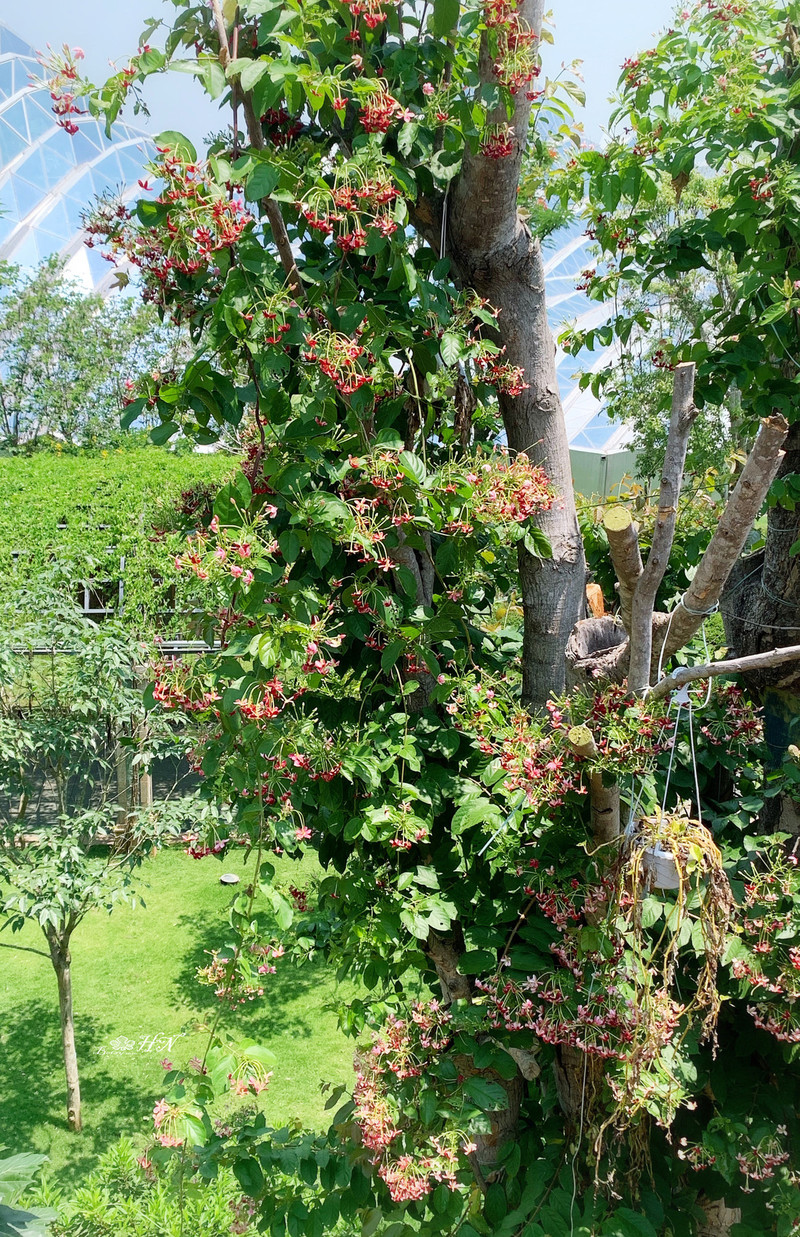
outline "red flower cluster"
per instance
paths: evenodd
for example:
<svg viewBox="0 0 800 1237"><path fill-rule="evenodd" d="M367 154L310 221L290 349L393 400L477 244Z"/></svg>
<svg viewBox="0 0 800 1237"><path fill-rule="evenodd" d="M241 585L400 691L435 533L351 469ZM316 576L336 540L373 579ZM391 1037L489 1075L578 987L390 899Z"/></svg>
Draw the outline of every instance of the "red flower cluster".
<svg viewBox="0 0 800 1237"><path fill-rule="evenodd" d="M365 228L372 227L386 237L396 231L397 224L386 208L398 195L398 189L385 177L375 177L356 184L351 182L339 183L330 190L315 190L306 202L299 204L302 213L311 227L319 231L325 236L333 236L335 244L345 253L352 252L362 247L368 241Z"/></svg>
<svg viewBox="0 0 800 1237"><path fill-rule="evenodd" d="M451 1015L434 1001L414 1004L406 1021L392 1016L369 1054L360 1054L356 1061L355 1116L365 1147L372 1152L372 1162L395 1202L409 1201L426 1197L437 1181L455 1189L459 1154L467 1154L475 1148L460 1133L450 1132L430 1135L417 1145L407 1146L414 1129L403 1115L405 1105L392 1102L389 1088L395 1080L402 1083L420 1077L426 1069L449 1045ZM397 1143L403 1143L404 1151L393 1154Z"/></svg>
<svg viewBox="0 0 800 1237"><path fill-rule="evenodd" d="M476 359L481 371L481 380L489 385L494 386L498 393L516 397L530 387L524 380L525 372L523 368L498 361L496 354L486 354Z"/></svg>
<svg viewBox="0 0 800 1237"><path fill-rule="evenodd" d="M329 377L340 392L346 395L351 394L370 381L369 375L361 368L359 362L361 358L368 355L363 347L354 339L339 333L327 331L321 331L305 337L306 349L302 354L305 360L316 363L324 374Z"/></svg>
<svg viewBox="0 0 800 1237"><path fill-rule="evenodd" d="M362 106L359 116L362 126L367 133L383 133L387 132L395 117L404 111L401 104L389 94L387 90L383 89L373 93Z"/></svg>
<svg viewBox="0 0 800 1237"><path fill-rule="evenodd" d="M239 199L227 196L207 173L204 164L185 161L174 152L160 147L161 162L152 166L152 172L164 185L155 202L166 209L164 222L148 227L141 226L121 202L108 198L101 201L85 226L89 236L86 243L91 247L99 240L106 248L103 256L112 262L127 262L141 270L144 284L143 299L162 305L169 303L184 278L207 272L212 265L217 252L235 245L252 219Z"/></svg>
<svg viewBox="0 0 800 1237"><path fill-rule="evenodd" d="M293 119L283 105L279 109L268 109L261 117L261 124L266 130L266 135L272 144L278 148L289 146L302 131L303 127L298 117Z"/></svg>
<svg viewBox="0 0 800 1237"><path fill-rule="evenodd" d="M505 23L501 24L498 34L498 58L493 67L493 71L500 81L505 84L513 95L524 89L528 100L533 101L537 93L531 89L531 82L540 75L541 69L535 49L538 41L536 34L528 27L524 26L516 12L512 12Z"/></svg>
<svg viewBox="0 0 800 1237"><path fill-rule="evenodd" d="M520 453L510 461L499 459L483 465L479 471L468 475L468 479L475 477L474 514L484 521L492 524L523 523L536 513L549 510L552 505L553 497L548 477L540 466L532 464L526 454Z"/></svg>
<svg viewBox="0 0 800 1237"><path fill-rule="evenodd" d="M386 0L342 0L342 3L347 4L352 15L356 18L363 17L365 23L369 29L374 29L387 19L387 10L383 7ZM398 6L403 0L388 0L389 3Z"/></svg>
<svg viewBox="0 0 800 1237"><path fill-rule="evenodd" d="M515 149L515 141L513 128L509 124L487 126L483 140L480 146L480 151L486 158L497 159L504 158L513 154Z"/></svg>
<svg viewBox="0 0 800 1237"><path fill-rule="evenodd" d="M65 43L57 54L48 46L48 57L39 56L39 62L49 73L48 84L53 105L52 109L57 118L57 124L71 135L76 135L79 126L70 117L86 114L85 110L77 106L75 88L79 81L78 62L84 58L84 52L80 47L71 48Z"/></svg>
<svg viewBox="0 0 800 1237"><path fill-rule="evenodd" d="M576 930L588 912L594 914L605 909L610 891L604 884L580 888L577 879L561 890L554 883L554 869L547 869L538 888L526 888L543 913L558 929L561 939L550 947L559 966L556 970L518 980L505 976L501 967L489 980L476 980L476 988L485 994L491 1027L512 1032L523 1030L550 1044L567 1044L596 1057L626 1063L635 1061L638 1071L671 1040L682 1010L663 989L653 993L648 1007L640 1007L631 998L633 976L624 957L624 940L612 935L610 955L596 951L587 953Z"/></svg>
<svg viewBox="0 0 800 1237"><path fill-rule="evenodd" d="M507 0L486 0L484 7L484 22L488 28L506 26L512 18L517 16L517 4Z"/></svg>
<svg viewBox="0 0 800 1237"><path fill-rule="evenodd" d="M774 191L770 185L770 177L768 173L759 178L752 178L747 182L754 201L765 201L771 199L774 195Z"/></svg>

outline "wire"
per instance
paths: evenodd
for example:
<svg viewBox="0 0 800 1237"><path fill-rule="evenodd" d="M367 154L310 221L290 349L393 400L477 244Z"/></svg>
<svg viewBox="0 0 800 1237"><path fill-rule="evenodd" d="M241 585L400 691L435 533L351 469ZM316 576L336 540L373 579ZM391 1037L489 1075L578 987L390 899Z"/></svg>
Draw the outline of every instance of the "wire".
<svg viewBox="0 0 800 1237"><path fill-rule="evenodd" d="M678 703L673 734L672 744L661 810L662 818L665 814L666 804L666 800L669 788L675 753L677 747L678 733L678 726L683 705Z"/></svg>
<svg viewBox="0 0 800 1237"><path fill-rule="evenodd" d="M699 781L694 741L693 728L693 712L690 700L688 708L689 732L690 750L696 795L697 813L698 823L702 824L701 802L700 797Z"/></svg>
<svg viewBox="0 0 800 1237"><path fill-rule="evenodd" d="M768 597L779 605L798 607L798 603L794 600L790 601L780 597L769 589L763 581L762 579L760 588Z"/></svg>
<svg viewBox="0 0 800 1237"><path fill-rule="evenodd" d="M586 1094L586 1084L589 1052L584 1052L583 1073L581 1092L581 1105L578 1138L571 1163L571 1169L573 1190L570 1206L570 1237L574 1237L574 1210L577 1194L577 1178L575 1167L582 1141L584 1125ZM587 996L587 1007L591 998L595 977L593 972Z"/></svg>

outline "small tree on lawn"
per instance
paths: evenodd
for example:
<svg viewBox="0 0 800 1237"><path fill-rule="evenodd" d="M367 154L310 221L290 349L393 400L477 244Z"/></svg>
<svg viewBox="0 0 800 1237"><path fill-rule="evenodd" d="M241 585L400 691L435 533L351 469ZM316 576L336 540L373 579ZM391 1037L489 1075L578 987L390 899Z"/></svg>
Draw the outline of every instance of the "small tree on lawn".
<svg viewBox="0 0 800 1237"><path fill-rule="evenodd" d="M0 878L3 885L0 919L15 932L29 922L40 926L57 979L70 1127L80 1131L82 1121L72 993L71 944L74 933L89 912L100 908L110 912L121 899L132 899L132 875L167 824L166 813L180 820L182 804L162 805L157 811L136 801L139 778L154 752L176 742L167 725L146 729L141 694L141 645L113 623L97 627L55 589L39 588L16 597L17 617L8 616L0 648ZM34 805L45 818L44 825L29 822Z"/></svg>

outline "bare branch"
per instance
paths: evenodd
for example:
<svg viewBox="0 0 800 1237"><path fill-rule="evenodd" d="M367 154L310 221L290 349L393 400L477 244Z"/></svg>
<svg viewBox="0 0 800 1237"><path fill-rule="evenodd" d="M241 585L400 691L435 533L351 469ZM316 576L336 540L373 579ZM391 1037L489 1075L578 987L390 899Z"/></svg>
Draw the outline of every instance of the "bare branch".
<svg viewBox="0 0 800 1237"><path fill-rule="evenodd" d="M789 429L788 423L780 414L764 420L741 475L722 515L690 586L672 617L663 653L666 660L685 645L702 623L703 616L714 607L741 552L784 454L782 447Z"/></svg>
<svg viewBox="0 0 800 1237"><path fill-rule="evenodd" d="M693 681L723 676L730 676L751 671L774 667L793 660L800 660L800 645L792 645L757 654L691 667L680 667L661 680L645 694L649 701L659 700L676 688Z"/></svg>
<svg viewBox="0 0 800 1237"><path fill-rule="evenodd" d="M665 572L671 551L676 523L678 502L690 431L697 414L693 399L695 364L689 361L675 368L671 418L661 482L659 505L651 547L645 567L635 589L632 607L628 685L633 694L642 694L649 685L651 669L653 613L657 591Z"/></svg>
<svg viewBox="0 0 800 1237"><path fill-rule="evenodd" d="M607 535L612 562L619 586L620 610L620 617L626 631L630 634L632 613L633 598L638 581L642 574L643 567L638 537L638 530L629 510L623 506L611 506L605 513L603 523Z"/></svg>

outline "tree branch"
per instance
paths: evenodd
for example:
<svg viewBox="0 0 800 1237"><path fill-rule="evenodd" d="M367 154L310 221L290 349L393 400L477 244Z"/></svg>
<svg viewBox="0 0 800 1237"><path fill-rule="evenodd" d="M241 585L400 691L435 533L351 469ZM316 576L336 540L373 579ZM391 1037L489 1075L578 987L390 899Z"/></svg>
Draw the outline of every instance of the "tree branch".
<svg viewBox="0 0 800 1237"><path fill-rule="evenodd" d="M643 567L638 537L638 530L629 510L622 505L611 506L605 513L603 523L607 535L612 562L618 583L620 606L620 617L626 631L630 634L631 628L633 598L638 581L642 574Z"/></svg>
<svg viewBox="0 0 800 1237"><path fill-rule="evenodd" d="M458 247L464 247L472 255L492 253L512 245L521 226L518 215L517 196L522 159L526 146L532 104L523 89L514 96L514 110L510 122L514 140L514 153L503 158L495 159L465 149L461 173L454 187L452 202L454 219L458 220ZM490 33L485 31L482 38L479 60L479 76L482 87L497 88L497 78L494 68L496 57L492 55ZM517 11L521 25L540 38L544 7L544 0L523 0ZM501 102L486 118L489 125L505 125L508 121L505 104Z"/></svg>
<svg viewBox="0 0 800 1237"><path fill-rule="evenodd" d="M304 289L280 208L275 200L268 196L260 200L267 216L283 269L294 294L304 298ZM260 121L255 112L251 93L242 90L239 82L232 82L233 95L241 101L245 117L250 145L258 151L265 151L266 145ZM211 7L220 44L219 60L226 73L230 64L230 48L221 0L211 0Z"/></svg>
<svg viewBox="0 0 800 1237"><path fill-rule="evenodd" d="M712 609L720 597L729 575L740 555L784 454L781 450L789 429L788 423L780 414L763 420L756 441L688 590L673 614L663 652L664 659L668 658L684 646L702 623L704 615Z"/></svg>
<svg viewBox="0 0 800 1237"><path fill-rule="evenodd" d="M693 681L737 674L774 667L793 660L800 660L800 645L792 645L757 654L691 667L680 667L664 678L646 692L647 701L654 701L662 698L676 688Z"/></svg>
<svg viewBox="0 0 800 1237"><path fill-rule="evenodd" d="M661 481L659 505L651 547L646 564L636 586L632 607L628 685L633 694L642 695L649 685L651 671L653 614L657 592L668 563L675 531L678 501L690 431L697 414L693 399L695 364L689 362L680 364L675 369L670 427Z"/></svg>

